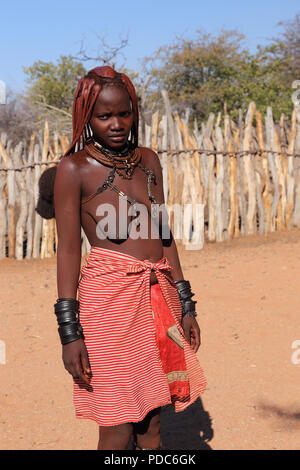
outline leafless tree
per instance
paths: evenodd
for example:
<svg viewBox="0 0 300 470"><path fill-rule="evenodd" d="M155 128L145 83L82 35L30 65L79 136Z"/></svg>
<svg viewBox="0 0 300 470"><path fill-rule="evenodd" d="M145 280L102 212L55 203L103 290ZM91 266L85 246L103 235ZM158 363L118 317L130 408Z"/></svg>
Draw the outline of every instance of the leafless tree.
<svg viewBox="0 0 300 470"><path fill-rule="evenodd" d="M38 114L37 109L27 103L22 94L16 94L10 89L8 89L6 95L6 104L0 105L0 130L5 132L9 137L13 144L17 144L21 140L28 141L33 132L37 132L38 126Z"/></svg>
<svg viewBox="0 0 300 470"><path fill-rule="evenodd" d="M288 60L289 64L290 71L293 76L300 79L300 12L296 14L294 19L286 21L281 21L276 25L283 28L283 30L279 36L272 39L277 46L283 59Z"/></svg>
<svg viewBox="0 0 300 470"><path fill-rule="evenodd" d="M129 35L128 31L125 37L119 36L119 42L116 46L107 43L105 37L95 33L98 43L96 53L94 56L88 55L85 44L85 37L80 42L80 47L78 53L74 56L72 56L72 59L81 61L82 62L92 61L104 65L109 65L116 68L116 61L119 57L123 57L123 63L118 68L123 69L126 64L126 59L123 50L128 46Z"/></svg>

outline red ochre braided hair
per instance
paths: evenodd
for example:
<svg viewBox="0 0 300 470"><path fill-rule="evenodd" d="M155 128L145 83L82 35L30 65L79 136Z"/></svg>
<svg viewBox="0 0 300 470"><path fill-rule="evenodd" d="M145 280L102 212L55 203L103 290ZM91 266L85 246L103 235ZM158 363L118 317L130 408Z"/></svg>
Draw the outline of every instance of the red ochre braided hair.
<svg viewBox="0 0 300 470"><path fill-rule="evenodd" d="M73 121L73 135L71 144L63 156L67 156L80 150L84 147L86 141L89 136L89 129L87 125L91 117L92 112L100 91L106 86L117 86L126 89L131 99L133 114L133 125L131 130L130 141L133 147L138 147L138 109L137 98L134 86L128 76L122 73L118 73L111 66L105 66L101 67L97 67L89 71L84 77L79 80L73 103L72 119Z"/></svg>
<svg viewBox="0 0 300 470"><path fill-rule="evenodd" d="M91 117L94 105L101 90L106 86L116 86L127 90L131 100L133 115L133 123L130 135L130 145L135 148L138 146L138 126L139 122L137 98L134 86L129 78L125 74L117 72L109 66L104 66L92 69L83 77L79 80L76 92L74 98L72 114L73 130L72 142L64 154L61 158L74 153L83 149L87 138L91 136L88 124ZM55 177L56 173L57 165L56 165L44 171L39 180L39 196L35 210L42 218L49 219L54 218L55 214L53 198Z"/></svg>

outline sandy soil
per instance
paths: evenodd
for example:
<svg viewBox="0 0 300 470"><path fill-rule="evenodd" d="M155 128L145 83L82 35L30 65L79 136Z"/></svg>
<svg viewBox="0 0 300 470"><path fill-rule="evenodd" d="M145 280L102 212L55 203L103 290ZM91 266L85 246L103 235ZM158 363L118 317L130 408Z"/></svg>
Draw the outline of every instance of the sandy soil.
<svg viewBox="0 0 300 470"><path fill-rule="evenodd" d="M202 333L202 344L198 353L208 381L208 389L202 397L185 412L176 414L168 406L162 412L162 436L165 448L173 449L300 449L300 356L292 346L293 342L300 339L300 294L300 229L289 232L278 232L270 235L245 238L219 244L208 244L200 251L179 251L185 277L190 280L198 302L199 321ZM0 260L1 325L0 334L0 361L4 362L3 353L3 341L6 347L5 365L0 363L0 449L95 449L98 441L98 428L95 422L75 419L72 398L72 379L63 366L53 307L56 297L56 258L42 260Z"/></svg>

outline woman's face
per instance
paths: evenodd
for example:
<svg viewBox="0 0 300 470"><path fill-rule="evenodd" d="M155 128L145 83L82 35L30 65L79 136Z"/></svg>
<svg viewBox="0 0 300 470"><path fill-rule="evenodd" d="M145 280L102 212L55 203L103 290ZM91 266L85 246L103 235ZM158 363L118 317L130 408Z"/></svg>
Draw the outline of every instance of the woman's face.
<svg viewBox="0 0 300 470"><path fill-rule="evenodd" d="M99 94L93 110L91 118L89 122L93 132L94 138L100 142L105 147L115 150L120 149L126 145L133 123L133 115L130 98L128 92L124 89L113 86L107 86L102 89Z"/></svg>

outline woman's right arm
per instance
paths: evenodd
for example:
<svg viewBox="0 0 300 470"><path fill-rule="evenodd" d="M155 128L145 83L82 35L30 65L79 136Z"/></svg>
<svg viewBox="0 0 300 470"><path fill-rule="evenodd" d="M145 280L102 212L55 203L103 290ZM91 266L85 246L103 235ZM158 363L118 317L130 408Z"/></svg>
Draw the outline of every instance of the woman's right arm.
<svg viewBox="0 0 300 470"><path fill-rule="evenodd" d="M59 298L71 298L76 299L81 262L81 229L80 214L81 180L77 164L72 157L63 157L57 167L54 189L54 196L55 214L58 238L57 255L57 289ZM90 377L90 368L86 348L83 340L79 339L70 343L63 345L63 360L65 367L73 377L82 379L85 383L89 383Z"/></svg>

